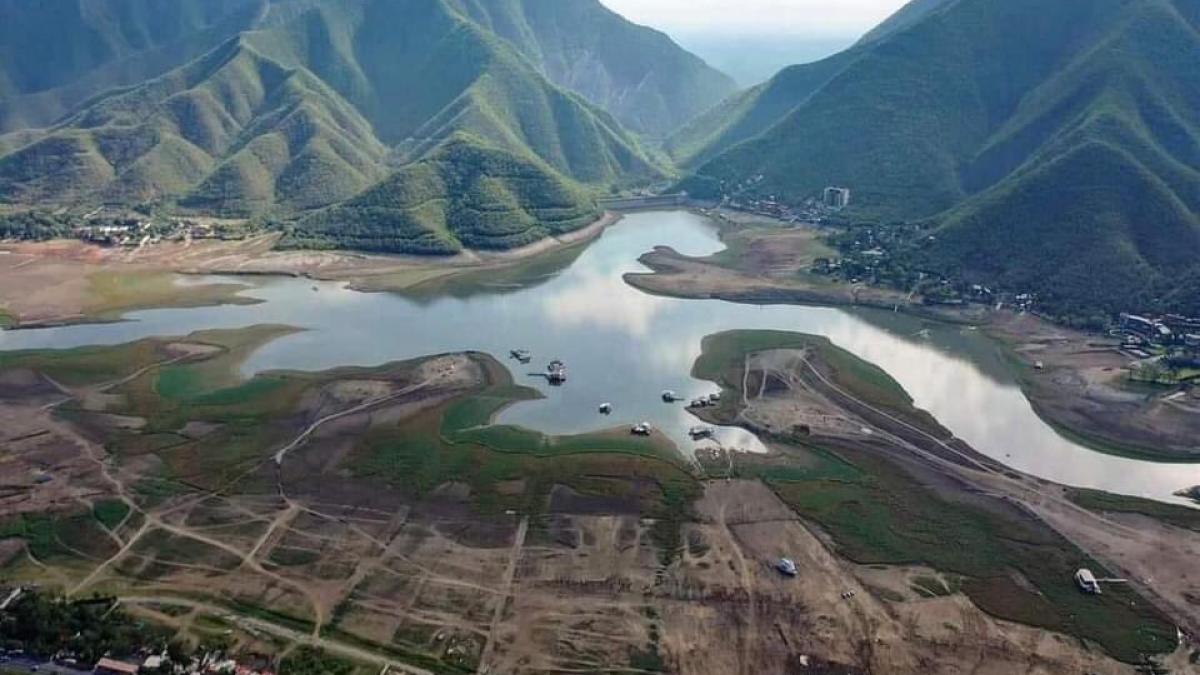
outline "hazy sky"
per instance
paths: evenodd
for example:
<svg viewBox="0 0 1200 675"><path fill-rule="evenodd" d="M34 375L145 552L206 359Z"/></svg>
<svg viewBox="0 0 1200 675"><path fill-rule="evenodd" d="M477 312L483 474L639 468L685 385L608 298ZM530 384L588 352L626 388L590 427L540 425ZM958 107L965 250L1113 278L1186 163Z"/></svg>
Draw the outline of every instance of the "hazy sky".
<svg viewBox="0 0 1200 675"><path fill-rule="evenodd" d="M856 36L864 33L902 6L907 0L602 0L606 5L631 20L670 32L765 33L824 36Z"/></svg>

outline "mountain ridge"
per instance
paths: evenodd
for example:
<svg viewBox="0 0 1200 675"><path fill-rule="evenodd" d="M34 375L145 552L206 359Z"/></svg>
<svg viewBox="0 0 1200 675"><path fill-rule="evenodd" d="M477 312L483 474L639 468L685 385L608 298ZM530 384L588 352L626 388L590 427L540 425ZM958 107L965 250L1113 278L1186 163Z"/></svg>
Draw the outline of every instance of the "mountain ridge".
<svg viewBox="0 0 1200 675"><path fill-rule="evenodd" d="M881 221L928 221L936 225L934 244L911 251L913 262L932 270L951 270L963 279L1039 294L1048 311L1083 321L1093 314L1147 308L1200 313L1200 302L1171 289L1171 279L1188 280L1195 267L1180 261L1200 257L1200 34L1196 30L1197 11L1173 0L1068 0L1049 6L1029 0L955 0L939 3L913 3L908 18L824 62L785 70L772 81L723 105L723 110L703 116L669 141L667 147L693 171L682 185L697 196L718 196L749 176L763 175L752 192L800 203L830 184L851 187L854 197L849 217ZM1140 274L1111 273L1093 290L1072 271L1078 251L1094 270L1122 264ZM1138 207L1108 175L1126 176L1153 205ZM1072 234L1093 231L1116 242L1092 247ZM1123 192L1118 198L1096 198L1095 184ZM1165 247L1179 250L1180 256L1158 256Z"/></svg>
<svg viewBox="0 0 1200 675"><path fill-rule="evenodd" d="M226 0L211 5L183 0L169 7L188 30L159 26L152 36L140 29L163 0L51 1L41 8L27 6L20 23L27 27L69 5L79 32L120 33L120 27L141 38L107 39L105 49L72 58L34 92L18 65L0 66L0 87L55 98L63 113L47 126L28 126L21 121L22 96L4 103L9 133L0 135L0 199L15 206L112 204L238 217L303 218L305 213L349 201L385 183L409 165L445 167L447 157L474 157L497 166L521 166L511 178L527 185L562 186L545 192L577 198L576 211L592 213L595 195L668 177L671 163L599 105L621 106L617 113L629 120L643 110L655 118L671 98L673 116L689 115L706 87L723 93L726 79L658 33L630 24L592 0L574 0L551 8L521 0ZM576 37L552 45L549 36L572 11L599 17L633 46L647 43L674 56L666 70L702 80L672 91L650 70L618 83L613 59L623 45ZM572 90L565 53L582 50L581 61L601 63L609 88L590 97ZM525 21L532 35L524 44L490 30L476 20L485 5L495 14ZM559 221L533 222L534 206L519 200L518 218L530 232L553 232ZM161 69L155 76L125 83L110 70L137 74ZM224 32L225 38L193 59L192 50ZM634 104L619 84L641 90L647 96ZM0 49L21 43L10 35ZM153 61L167 49L172 58Z"/></svg>

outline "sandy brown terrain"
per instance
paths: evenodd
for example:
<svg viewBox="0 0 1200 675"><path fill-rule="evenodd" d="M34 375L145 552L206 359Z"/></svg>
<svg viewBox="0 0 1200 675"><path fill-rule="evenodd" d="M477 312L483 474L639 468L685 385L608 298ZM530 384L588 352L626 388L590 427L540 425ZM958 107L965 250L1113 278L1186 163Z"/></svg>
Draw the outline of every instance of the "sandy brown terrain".
<svg viewBox="0 0 1200 675"><path fill-rule="evenodd" d="M800 663L830 661L841 665L825 672L918 674L923 673L1128 673L1134 671L1082 646L1075 639L992 619L961 595L924 599L912 592L909 580L930 570L890 567L863 567L841 560L762 483L748 481L710 482L698 507L702 519L692 534L707 549L700 555L689 553L664 585L686 600L666 599L664 642L683 673L774 673L807 672ZM770 566L780 556L792 557L800 572L795 579L784 578ZM893 599L883 599L880 587Z"/></svg>
<svg viewBox="0 0 1200 675"><path fill-rule="evenodd" d="M318 279L344 281L359 289L371 291L398 290L466 274L507 268L544 254L572 249L592 240L621 217L608 212L600 220L576 232L544 240L516 250L497 253L466 252L456 256L441 258L378 255L331 251L278 251L273 248L279 235L266 234L239 241L204 240L161 243L133 249L100 247L77 241L0 243L0 310L22 326L116 318L121 312L160 306L190 306L246 301L238 297L239 284L191 284L183 288L174 283L174 273L247 275L246 283L252 283L251 275L307 276Z"/></svg>
<svg viewBox="0 0 1200 675"><path fill-rule="evenodd" d="M1055 424L1080 433L1101 444L1111 444L1116 447L1131 445L1133 453L1147 447L1163 454L1200 461L1200 389L1131 387L1128 381L1128 368L1132 359L1120 352L1118 340L1061 327L1030 315L999 312L991 315L984 329L1013 349L1023 368L1021 378L1028 396L1043 417ZM1042 369L1035 368L1040 361Z"/></svg>
<svg viewBox="0 0 1200 675"><path fill-rule="evenodd" d="M193 490L148 503L137 490L161 468L150 455L114 461L100 444L108 424L137 424L89 413L80 425L49 413L69 396L103 409L106 385L73 392L19 372L7 375L5 391L20 395L0 405L11 432L0 445L8 462L56 461L55 480L17 498L20 503L51 513L94 504L97 499L125 501L130 515L96 541L71 542L75 563L45 568L30 551L7 574L59 584L72 593L113 592L141 613L175 622L183 636L228 629L247 648L312 644L348 657L410 673L426 673L422 659L432 657L481 673L634 672L662 668L679 673L1131 673L1131 669L1072 639L992 619L961 595L927 599L912 592L911 579L937 573L915 568L857 566L838 557L823 538L786 507L762 482L710 481L682 533L685 547L680 555L666 555L654 527L626 498L590 498L559 487L540 516L479 512L467 484L445 483L423 499L411 500L347 471L348 440L375 426L403 424L424 410L483 381L476 362L458 354L430 359L393 380L348 372L298 401L309 426L294 426L297 442L281 465L265 460L243 478L218 490ZM747 420L793 419L796 410L807 410L816 431L859 438L866 422L842 411L820 391L761 390L748 400ZM753 367L781 371L798 368L802 354L765 354ZM785 580L770 565L783 554L796 559L801 574ZM170 346L163 359L191 356L182 343ZM201 436L209 431L194 423L189 433Z"/></svg>
<svg viewBox="0 0 1200 675"><path fill-rule="evenodd" d="M1098 514L1079 507L1067 497L1062 487L998 466L934 428L925 429L918 419L914 424L859 400L830 381L825 366L801 350L775 350L748 356L745 363L748 383L770 381L776 386L753 389L745 396L738 420L755 430L783 429L788 422L802 419L811 425L811 441L818 444L842 444L869 452L882 452L896 461L896 451L903 452L904 462L953 481L935 480L941 490L987 496L1035 515L1074 544L1121 575L1143 595L1150 598L1191 635L1200 635L1200 577L1194 564L1200 554L1200 532L1176 527L1136 514Z"/></svg>

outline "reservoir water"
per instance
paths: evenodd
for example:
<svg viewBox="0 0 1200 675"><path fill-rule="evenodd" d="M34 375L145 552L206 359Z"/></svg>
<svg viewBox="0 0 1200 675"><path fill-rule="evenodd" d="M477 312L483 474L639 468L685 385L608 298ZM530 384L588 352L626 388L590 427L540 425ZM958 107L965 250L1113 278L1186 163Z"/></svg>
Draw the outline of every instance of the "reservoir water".
<svg viewBox="0 0 1200 675"><path fill-rule="evenodd" d="M197 330L278 323L307 329L264 345L243 364L245 374L277 369L318 370L347 365L370 366L423 355L464 350L486 351L508 364L518 382L540 389L546 398L511 406L498 420L551 433L574 433L646 421L672 436L686 453L694 447L685 431L697 422L678 404L663 404L660 392L672 389L687 400L716 390L713 384L692 379L689 374L704 336L731 329L776 329L818 334L885 370L946 427L979 451L1013 468L1064 484L1171 501L1173 491L1200 484L1200 465L1156 463L1108 456L1068 441L1042 421L1012 380L993 345L977 332L891 313L786 305L760 307L715 301L671 299L644 294L623 282L625 272L645 271L636 258L660 244L688 255L708 255L723 248L714 225L698 215L676 211L632 214L607 231L576 258L548 271L538 264L506 283L458 284L435 293L409 295L358 292L333 284L288 278L257 280L244 294L264 301L260 304L133 312L118 323L0 332L0 350L117 344L151 336L181 336ZM570 381L558 388L528 373L539 372L555 357L567 363ZM758 439L740 429L721 429L718 441L729 447L760 450ZM507 358L511 349L530 349L534 358L527 367ZM610 418L596 413L602 401L615 404Z"/></svg>

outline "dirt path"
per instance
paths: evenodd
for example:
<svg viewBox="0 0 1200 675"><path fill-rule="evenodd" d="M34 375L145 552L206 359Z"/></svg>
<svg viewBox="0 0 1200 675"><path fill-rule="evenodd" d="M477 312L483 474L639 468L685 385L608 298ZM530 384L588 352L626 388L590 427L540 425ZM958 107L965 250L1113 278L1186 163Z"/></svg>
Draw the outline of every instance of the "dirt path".
<svg viewBox="0 0 1200 675"><path fill-rule="evenodd" d="M184 606L222 616L230 617L234 623L252 627L257 630L297 643L317 647L343 656L384 666L396 672L411 675L434 675L429 671L383 656L379 653L344 642L315 634L309 635L269 622L250 617L234 614L228 609L219 606L171 596L130 596L119 599L126 604L168 604Z"/></svg>
<svg viewBox="0 0 1200 675"><path fill-rule="evenodd" d="M147 520L129 540L125 545L112 556L101 563L90 573L66 594L73 597L86 588L98 578L101 573L114 563L130 552L140 539L152 529L153 529Z"/></svg>
<svg viewBox="0 0 1200 675"><path fill-rule="evenodd" d="M728 520L727 503L722 502L719 510L717 523L736 561L737 573L743 590L748 598L745 610L745 627L738 636L739 664L739 672L748 675L754 675L750 650L751 641L758 632L758 613L756 604L755 581L741 544L731 528Z"/></svg>
<svg viewBox="0 0 1200 675"><path fill-rule="evenodd" d="M504 611L511 596L516 572L523 550L528 529L529 520L527 516L522 518L518 526L503 579L501 596L496 599L496 604L485 644L482 650L477 671L481 675L485 675L491 672L491 662L496 645L497 634L504 615Z"/></svg>
<svg viewBox="0 0 1200 675"><path fill-rule="evenodd" d="M1200 546L1200 534L1154 523L1137 526L1081 507L1068 498L1060 486L1026 476L1014 477L1009 471L990 466L972 457L970 453L859 398L830 381L812 361L804 357L800 362L804 376L799 383L805 386L815 385L819 393L831 395L831 402L860 423L872 429L872 434L906 451L938 471L964 481L986 495L1015 504L1050 527L1111 570L1124 574L1138 593L1194 633L1200 632L1200 614L1188 597L1196 597L1197 591L1186 572ZM1178 573L1158 574L1161 569L1172 569ZM906 438L893 433L898 426ZM1174 553L1166 562L1162 557L1168 552ZM936 451L927 448L932 444Z"/></svg>
<svg viewBox="0 0 1200 675"><path fill-rule="evenodd" d="M288 453L304 444L313 433L326 424L348 416L353 415L396 400L425 388L433 384L433 377L386 396L371 399L351 408L324 416L311 424L286 446L280 449L274 456L274 462L281 467Z"/></svg>

